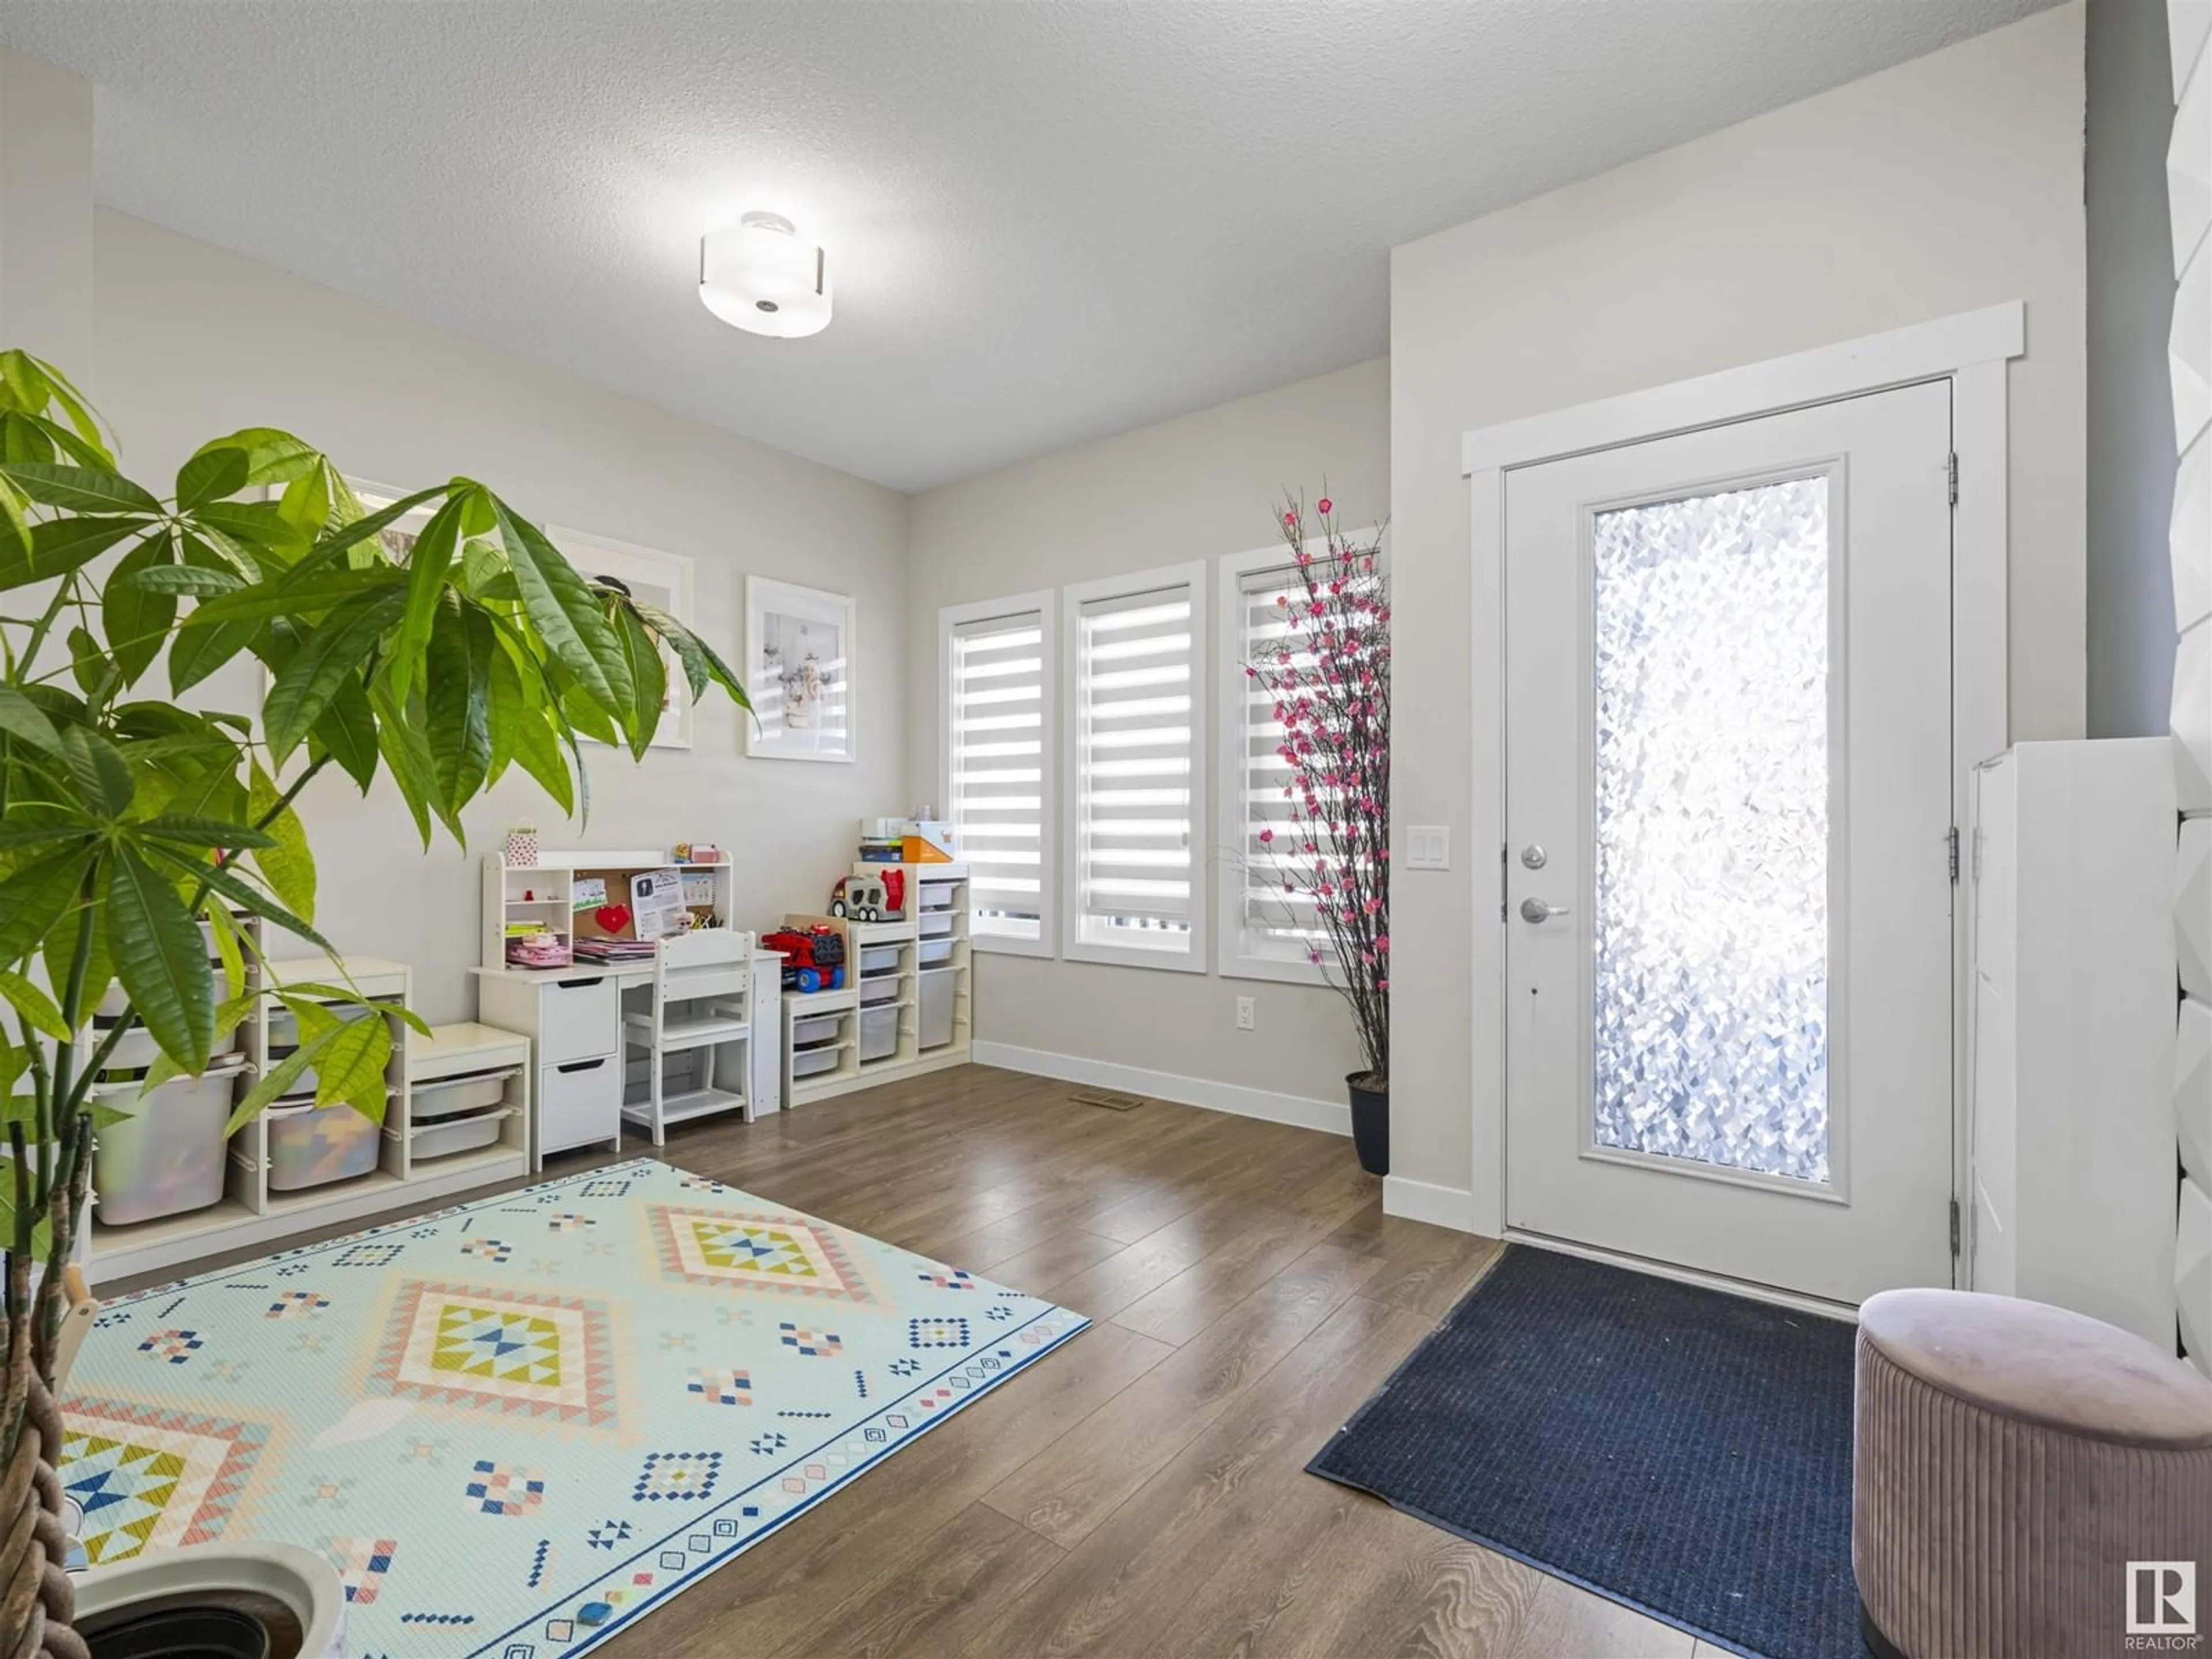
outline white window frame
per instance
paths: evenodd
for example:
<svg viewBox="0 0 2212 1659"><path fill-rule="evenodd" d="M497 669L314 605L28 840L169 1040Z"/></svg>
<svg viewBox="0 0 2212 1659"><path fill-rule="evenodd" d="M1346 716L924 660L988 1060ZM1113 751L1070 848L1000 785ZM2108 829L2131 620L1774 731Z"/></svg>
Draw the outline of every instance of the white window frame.
<svg viewBox="0 0 2212 1659"><path fill-rule="evenodd" d="M1035 940L975 933L970 921L969 941L974 951L1048 959L1057 955L1056 931L1059 909L1060 817L1059 757L1064 738L1059 722L1060 645L1054 590L1042 589L940 608L939 616L938 763L939 799L948 817L953 813L953 644L955 630L963 625L1034 611L1040 616L1041 727L1039 938Z"/></svg>
<svg viewBox="0 0 2212 1659"><path fill-rule="evenodd" d="M1060 769L1062 791L1060 871L1062 911L1060 956L1066 960L1203 975L1210 972L1211 915L1206 837L1212 820L1209 761L1212 639L1208 617L1211 571L1203 558L1071 585L1061 590L1061 726L1066 760ZM1079 699L1081 611L1086 603L1187 584L1191 603L1192 667L1190 951L1181 957L1135 947L1098 945L1082 939L1080 767L1076 753Z"/></svg>
<svg viewBox="0 0 2212 1659"><path fill-rule="evenodd" d="M1286 543L1279 542L1271 547L1223 556L1218 566L1215 685L1219 729L1217 746L1215 837L1224 864L1215 900L1221 977L1318 986L1330 984L1325 968L1308 961L1249 954L1243 950L1245 881L1243 824L1246 706L1243 581L1251 573L1291 565L1296 558Z"/></svg>

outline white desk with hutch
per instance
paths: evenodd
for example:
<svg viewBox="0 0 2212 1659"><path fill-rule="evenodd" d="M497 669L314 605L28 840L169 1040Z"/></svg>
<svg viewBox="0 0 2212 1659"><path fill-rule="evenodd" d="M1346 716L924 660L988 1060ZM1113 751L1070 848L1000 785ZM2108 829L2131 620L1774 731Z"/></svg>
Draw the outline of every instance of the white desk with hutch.
<svg viewBox="0 0 2212 1659"><path fill-rule="evenodd" d="M580 928L588 938L596 923L578 918L572 897L578 879L604 878L610 902L625 902L631 874L675 868L726 927L735 906L735 877L732 864L684 864L657 848L542 850L536 866L514 866L495 852L484 860L481 959L477 967L479 1021L532 1038L536 1109L530 1150L533 1169L550 1153L599 1145L620 1148L626 1098L639 1090L648 1060L627 1059L623 1025L625 994L652 988L656 967L651 957L611 963L579 960L566 968L519 968L505 960L509 921L537 920L572 944ZM778 1109L781 1083L781 957L757 951L752 960L746 1087L740 1102L719 1091L690 1108L672 1098L665 1115L670 1123L738 1109L745 1119Z"/></svg>

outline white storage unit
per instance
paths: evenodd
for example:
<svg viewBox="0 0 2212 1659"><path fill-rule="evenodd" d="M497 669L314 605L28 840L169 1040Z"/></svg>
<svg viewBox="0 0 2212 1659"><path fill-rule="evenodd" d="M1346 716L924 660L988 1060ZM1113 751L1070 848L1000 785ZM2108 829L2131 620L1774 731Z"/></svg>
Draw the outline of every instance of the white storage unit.
<svg viewBox="0 0 2212 1659"><path fill-rule="evenodd" d="M442 1076L461 1046L447 1033L478 1028L441 1028L428 1042L395 1017L389 1017L393 1046L383 1133L342 1104L320 1109L319 1121L307 1123L308 1113L263 1114L228 1140L221 1200L210 1206L119 1225L101 1219L96 1208L89 1237L88 1270L98 1282L172 1267L216 1252L265 1245L309 1229L343 1224L401 1207L413 1207L527 1172L521 1117L487 1144L441 1158L410 1158L406 1132L410 1123L410 1078ZM262 980L270 986L348 985L361 996L386 1005L404 1006L410 994L412 976L405 963L351 957L341 967L320 957L270 962ZM283 1005L266 999L240 1029L244 1069L259 1075L296 1039ZM319 1165L307 1153L316 1138L308 1128L349 1148L351 1163ZM503 1031L495 1035L512 1055L526 1056L528 1047ZM338 1178L300 1182L301 1175L323 1173L338 1168Z"/></svg>
<svg viewBox="0 0 2212 1659"><path fill-rule="evenodd" d="M895 869L904 875L906 908L898 918L878 922L828 921L847 939L848 978L845 990L789 998L794 1016L831 1012L830 997L855 1013L841 1025L835 1062L810 1058L802 1066L794 1056L787 1078L786 1099L795 1104L966 1061L971 1048L973 1000L968 904L969 867L963 863L888 865L861 862L852 866L855 874L882 875ZM822 925L829 918L795 915L786 918L788 927Z"/></svg>
<svg viewBox="0 0 2212 1659"><path fill-rule="evenodd" d="M536 1133L530 1147L533 1169L550 1153L595 1144L619 1149L624 1086L620 987L616 971L608 967L572 970L482 969L477 994L481 1023L528 1039L535 1055Z"/></svg>
<svg viewBox="0 0 2212 1659"><path fill-rule="evenodd" d="M398 1150L402 1170L410 1179L473 1165L507 1176L537 1169L536 1150L528 1142L534 1065L529 1039L485 1024L466 1022L433 1028L430 1036L410 1045L405 1110L386 1122L387 1157Z"/></svg>
<svg viewBox="0 0 2212 1659"><path fill-rule="evenodd" d="M615 884L635 872L673 868L683 873L688 905L695 896L726 924L735 904L735 869L730 863L685 864L655 848L543 850L536 866L510 866L496 853L484 860L477 1011L483 1024L530 1039L533 1051L526 1133L533 1169L546 1154L598 1145L618 1150L630 1079L623 1033L624 993L653 981L655 968L650 957L617 963L578 962L568 968L530 969L508 966L505 961L506 925L546 912L569 915L570 934L584 926L572 918L576 883L596 878L607 882L609 899L617 900ZM775 1109L781 1089L782 1054L779 957L757 951L750 959L748 1117Z"/></svg>
<svg viewBox="0 0 2212 1659"><path fill-rule="evenodd" d="M1976 769L1969 878L1973 882L1972 1201L1966 1250L1971 1287L2063 1305L2134 1331L2170 1352L2174 1343L2176 1164L2171 1100L2173 1016L2171 866L2174 798L2170 748L2160 738L2021 744Z"/></svg>

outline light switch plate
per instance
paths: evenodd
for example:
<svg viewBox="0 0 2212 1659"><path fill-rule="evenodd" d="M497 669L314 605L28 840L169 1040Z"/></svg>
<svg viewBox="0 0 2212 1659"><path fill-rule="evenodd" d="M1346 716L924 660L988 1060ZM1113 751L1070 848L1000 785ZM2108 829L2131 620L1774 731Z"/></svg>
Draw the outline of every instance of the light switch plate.
<svg viewBox="0 0 2212 1659"><path fill-rule="evenodd" d="M1407 867L1418 870L1446 870L1449 868L1449 825L1407 825Z"/></svg>

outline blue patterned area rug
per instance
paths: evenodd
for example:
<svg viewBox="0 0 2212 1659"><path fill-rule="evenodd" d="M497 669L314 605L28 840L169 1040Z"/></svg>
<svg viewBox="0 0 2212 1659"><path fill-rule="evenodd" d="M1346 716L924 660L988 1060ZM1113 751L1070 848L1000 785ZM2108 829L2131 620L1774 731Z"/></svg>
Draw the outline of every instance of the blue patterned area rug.
<svg viewBox="0 0 2212 1659"><path fill-rule="evenodd" d="M1789 1659L1863 1659L1850 1557L1854 1325L1548 1251L1514 1246L1309 1465L1310 1472L1371 1493L1410 1514L1739 1652Z"/></svg>
<svg viewBox="0 0 2212 1659"><path fill-rule="evenodd" d="M349 1651L362 1656L546 1658L582 1652L722 1565L1084 1328L1084 1316L708 1179L646 1158L296 1249L117 1301L101 1311L71 1374L63 1480L85 1509L84 1540L95 1564L229 1536L288 1541L325 1554L347 1587Z"/></svg>

